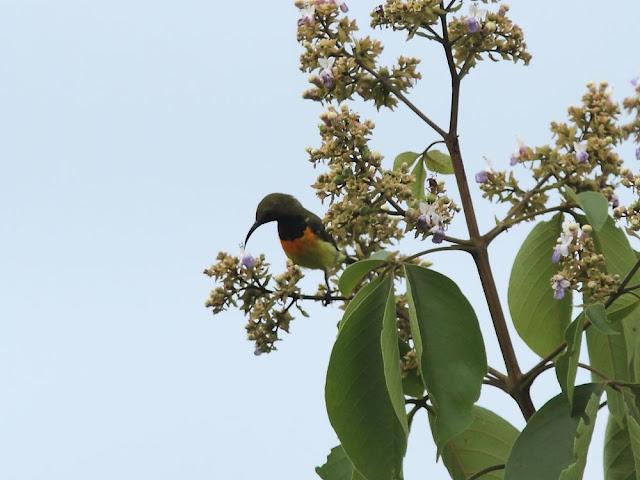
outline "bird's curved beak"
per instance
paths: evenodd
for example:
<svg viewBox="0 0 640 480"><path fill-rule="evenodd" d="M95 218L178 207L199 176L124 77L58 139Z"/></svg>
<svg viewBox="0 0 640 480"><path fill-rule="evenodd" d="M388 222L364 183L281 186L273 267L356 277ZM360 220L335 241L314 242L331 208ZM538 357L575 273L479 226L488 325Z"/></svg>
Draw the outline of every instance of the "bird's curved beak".
<svg viewBox="0 0 640 480"><path fill-rule="evenodd" d="M247 235L244 243L245 247L250 237L257 228L263 224L264 223L260 222L256 221L252 226L247 234Z"/></svg>

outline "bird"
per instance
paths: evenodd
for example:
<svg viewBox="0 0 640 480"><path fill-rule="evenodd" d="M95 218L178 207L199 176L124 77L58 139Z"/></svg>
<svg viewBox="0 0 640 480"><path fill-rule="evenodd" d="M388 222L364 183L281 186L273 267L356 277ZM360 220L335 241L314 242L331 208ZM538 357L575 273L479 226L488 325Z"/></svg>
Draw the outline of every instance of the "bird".
<svg viewBox="0 0 640 480"><path fill-rule="evenodd" d="M333 238L327 233L321 220L318 216L306 209L294 196L283 193L269 193L259 203L256 210L255 221L248 232L244 243L245 247L254 230L265 224L276 221L281 245L287 257L296 265L311 269L324 270L325 280L330 291L328 273L343 261L351 262L351 258L340 252Z"/></svg>

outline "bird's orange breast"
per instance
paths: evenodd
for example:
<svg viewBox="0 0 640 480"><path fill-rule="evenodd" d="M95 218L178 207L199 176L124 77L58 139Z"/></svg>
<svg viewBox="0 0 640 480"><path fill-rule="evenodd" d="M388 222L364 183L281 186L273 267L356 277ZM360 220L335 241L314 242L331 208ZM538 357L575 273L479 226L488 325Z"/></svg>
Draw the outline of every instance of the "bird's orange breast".
<svg viewBox="0 0 640 480"><path fill-rule="evenodd" d="M302 236L292 240L280 240L283 249L288 257L300 255L315 247L318 239L314 232L307 226Z"/></svg>

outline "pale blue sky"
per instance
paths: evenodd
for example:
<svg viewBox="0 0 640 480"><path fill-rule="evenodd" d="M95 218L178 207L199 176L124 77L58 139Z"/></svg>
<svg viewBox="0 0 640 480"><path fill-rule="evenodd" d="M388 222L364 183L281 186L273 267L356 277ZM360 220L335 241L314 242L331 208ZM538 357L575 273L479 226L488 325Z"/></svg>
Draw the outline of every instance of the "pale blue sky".
<svg viewBox="0 0 640 480"><path fill-rule="evenodd" d="M134 0L0 0L0 387L0 477L4 480L254 479L259 478L311 479L336 439L326 418L323 399L324 375L339 313L310 306L311 319L298 319L277 353L255 358L244 334L242 314L234 311L215 317L202 306L211 284L201 273L220 249L237 252L261 196L274 190L293 193L318 214L324 210L309 187L317 174L306 160L304 146L317 144L317 104L300 100L306 77L297 71L296 10L289 2L250 2ZM531 144L548 142L548 121L563 118L566 107L578 100L587 80L610 79L619 98L629 92L629 81L640 64L637 54L638 1L626 0L609 9L595 1L512 1L512 16L524 27L534 58L531 67L483 64L464 85L461 138L470 173L482 167L481 155L492 157L497 167L505 166L519 133ZM411 99L437 119L444 118L448 93L443 93L445 74L439 50L419 44L405 44L401 35L376 31L389 46L382 58L390 61L402 50L422 57L424 79ZM390 160L397 152L423 147L433 135L403 107L394 114L357 106L378 125L373 145ZM437 257L435 268L455 278L474 303L481 320L491 365L503 368L477 281L466 256ZM435 454L424 416L417 416L410 439L405 478L446 478L441 465L433 466ZM511 263L527 227L495 243L492 256L503 299ZM273 227L264 227L251 240L252 253L265 252L277 272L285 264ZM517 411L500 393L488 390L480 400L522 427ZM598 422L587 479L600 479L603 421ZM537 405L558 390L551 373L534 390ZM378 2L349 3L366 32L367 14ZM495 208L481 200L477 205L484 227L490 226ZM536 360L517 339L525 369ZM306 284L310 290L322 275L310 272Z"/></svg>

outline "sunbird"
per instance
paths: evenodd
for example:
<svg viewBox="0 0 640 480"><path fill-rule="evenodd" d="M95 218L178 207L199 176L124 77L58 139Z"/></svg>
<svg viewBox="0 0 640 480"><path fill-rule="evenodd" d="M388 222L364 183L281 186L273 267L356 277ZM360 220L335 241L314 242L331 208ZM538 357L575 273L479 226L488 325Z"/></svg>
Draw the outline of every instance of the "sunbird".
<svg viewBox="0 0 640 480"><path fill-rule="evenodd" d="M257 206L255 222L250 229L246 237L245 246L254 231L260 226L270 222L277 221L278 233L281 245L287 257L296 265L307 268L323 270L329 291L328 273L342 261L351 259L340 252L334 240L326 231L319 217L303 207L301 203L292 195L281 193L271 193L264 197Z"/></svg>

